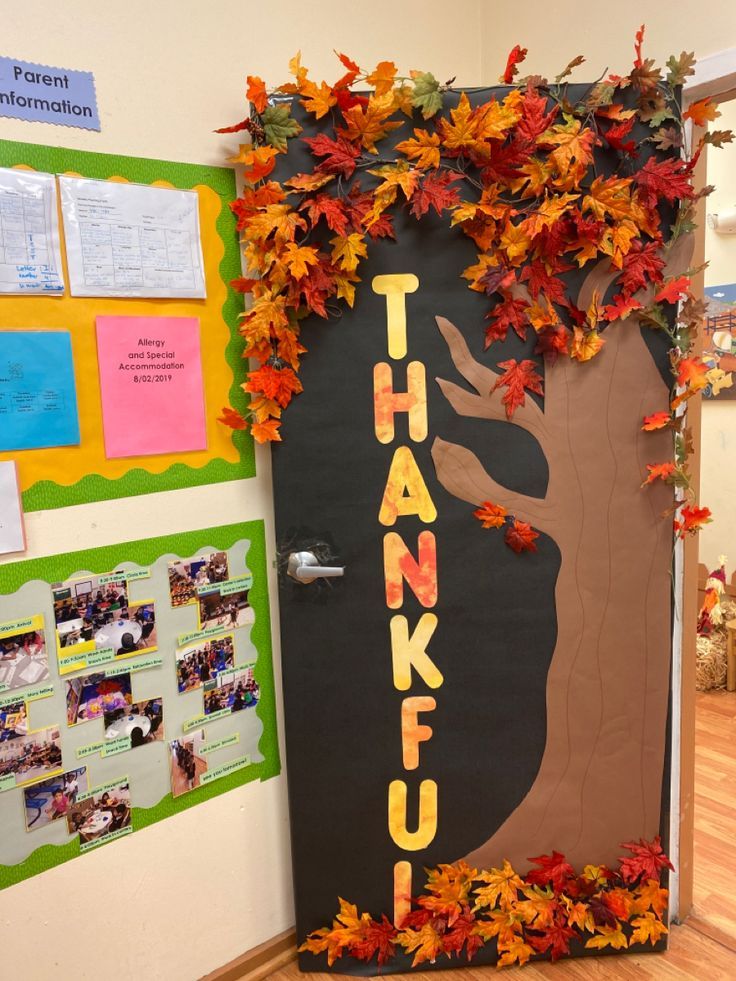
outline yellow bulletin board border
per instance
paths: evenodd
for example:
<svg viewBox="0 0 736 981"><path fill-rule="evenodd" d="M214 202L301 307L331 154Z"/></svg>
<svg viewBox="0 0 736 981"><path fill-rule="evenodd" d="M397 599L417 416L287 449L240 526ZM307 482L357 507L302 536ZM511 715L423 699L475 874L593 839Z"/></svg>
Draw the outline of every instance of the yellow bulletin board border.
<svg viewBox="0 0 736 981"><path fill-rule="evenodd" d="M0 167L22 167L53 174L70 173L92 179L119 179L141 184L163 181L179 189L208 188L220 197L221 207L216 222L216 231L224 250L219 266L219 275L225 286L221 317L229 329L230 339L223 353L233 375L231 389L222 391L222 405L229 403L243 412L248 400L241 387L248 365L243 359L244 342L238 331L238 320L243 308L242 296L230 288L229 281L241 275L240 253L235 218L228 205L236 196L235 174L231 169L98 153L0 140ZM145 458L137 458L123 475L112 478L91 471L74 483L67 486L48 480L40 480L23 489L23 506L27 512L234 480L255 476L255 457L252 437L244 431L228 432L228 439L232 439L235 461L216 457L199 467L176 461L157 474L145 468ZM169 314L171 301L154 299L147 301L150 316ZM3 458L16 458L22 472L24 451L2 454ZM98 298L99 314L105 313L106 298ZM34 304L34 296L14 298L26 304ZM5 329L15 326L2 317L0 328ZM210 415L220 407L207 404L207 411ZM7 298L0 299L0 311ZM44 298L51 302L60 302L55 298ZM125 313L118 305L117 313ZM66 276L66 297L69 288Z"/></svg>

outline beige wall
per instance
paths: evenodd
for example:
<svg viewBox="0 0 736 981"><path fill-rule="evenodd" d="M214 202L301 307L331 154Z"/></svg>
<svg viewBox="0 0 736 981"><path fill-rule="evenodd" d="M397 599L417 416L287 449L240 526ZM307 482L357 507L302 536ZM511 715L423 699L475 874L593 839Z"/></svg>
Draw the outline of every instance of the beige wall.
<svg viewBox="0 0 736 981"><path fill-rule="evenodd" d="M25 0L14 16L3 18L1 54L50 65L89 70L95 74L103 132L99 133L0 118L0 138L191 162L220 164L238 139L214 136L212 130L244 116L245 74L260 74L272 84L286 79L288 59L300 48L315 77L337 77L342 71L331 49L343 50L367 66L392 57L406 74L410 68L432 69L442 80L456 73L460 82L472 83L480 77L479 0L454 0L451 23L463 23L463 32L448 29L448 6L435 0L375 0L361 14L342 1L245 4L236 0L163 0L129 0L118 4L89 0ZM250 784L0 893L1 975L11 972L29 981L142 978L146 981L192 981L293 924L285 776L260 784ZM28 515L29 557L240 520L265 517L269 543L273 541L269 453L258 451L256 479L80 507ZM275 608L277 595L273 580L270 591ZM275 642L276 669L279 674L279 647Z"/></svg>
<svg viewBox="0 0 736 981"><path fill-rule="evenodd" d="M673 4L619 2L613 26L610 6L566 2L550 6L481 0L377 0L359 9L337 0L248 4L234 0L103 3L98 0L23 0L24 17L5 17L1 54L95 73L103 129L100 134L0 118L0 138L203 163L220 163L238 139L213 136L212 130L244 115L244 76L251 72L281 82L290 56L300 47L315 77L337 75L332 49L342 50L366 65L391 57L404 69L429 69L443 80L456 74L459 84L496 81L508 50L518 42L530 48L529 70L553 73L581 51L590 59L580 78L629 65L633 33L643 17L649 23L652 54L660 58L686 47L705 55L736 42L736 7L712 0L699 5L697 19L683 3L680 19ZM29 981L141 977L148 981L190 981L288 927L293 921L284 776L229 793L1 893L2 963ZM257 479L81 507L28 516L29 557L118 541L131 529L133 537L193 529L209 523L263 517L273 542L269 455L259 450ZM112 892L130 897L111 909L106 899ZM736 406L717 407L727 416Z"/></svg>
<svg viewBox="0 0 736 981"><path fill-rule="evenodd" d="M728 560L727 570L729 577L736 569L736 401L704 400L702 419L701 499L714 513L714 521L701 531L699 547L700 560L711 570L716 566L720 555L725 554ZM715 150L708 154L707 182L717 188L707 200L707 211L715 213L736 207L736 149L732 145L721 151ZM706 286L736 283L736 235L719 235L706 228L706 258L709 264L705 274ZM736 133L736 100L721 105L722 114L713 125L720 129L731 129Z"/></svg>
<svg viewBox="0 0 736 981"><path fill-rule="evenodd" d="M726 0L703 0L695 5L676 0L619 0L615 4L577 0L560 0L553 4L544 4L536 0L528 2L481 0L483 20L483 44L482 61L483 77L486 82L495 82L504 69L506 54L518 43L530 51L525 67L528 71L554 77L575 55L583 54L587 64L577 69L573 78L584 82L596 78L608 68L612 72L624 75L632 63L634 34L643 22L646 26L645 56L655 58L661 64L672 54L683 50L694 51L699 58L736 46L736 5Z"/></svg>

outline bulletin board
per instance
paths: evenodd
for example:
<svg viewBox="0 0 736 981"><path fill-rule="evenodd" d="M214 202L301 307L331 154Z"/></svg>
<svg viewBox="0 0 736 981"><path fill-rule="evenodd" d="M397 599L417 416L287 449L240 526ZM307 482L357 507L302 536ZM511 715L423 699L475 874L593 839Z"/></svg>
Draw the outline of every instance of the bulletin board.
<svg viewBox="0 0 736 981"><path fill-rule="evenodd" d="M6 887L107 843L251 781L264 780L280 773L275 713L263 521L251 521L4 565L0 598L0 623L33 621L32 631L44 633L48 671L37 671L37 683L32 688L19 678L0 686L0 729L19 725L11 716L16 685L18 699L25 699L26 727L31 736L39 731L59 744L57 764L43 783L33 771L16 771L0 778L0 888ZM60 671L63 652L55 647L58 585L66 581L95 582L110 572L126 577L130 606L142 600L156 606L155 633L151 632L145 649L92 668L76 665ZM234 636L234 671L249 674L252 694L248 703L199 718L208 692L229 681L229 674L196 687L181 683L178 667L182 643L199 628L197 602L175 605L171 570L200 567L202 556L222 563L227 582L199 587L203 595L248 580L238 619L222 618L209 628L208 637ZM78 679L95 670L113 683L123 670L132 681L133 709L124 709L123 722L138 704L156 702L160 725L143 743L97 750L95 740L110 741L109 716L78 718ZM87 835L71 830L67 820L73 804L64 803L65 814L53 817L53 792L69 773L84 768L75 805L84 814L104 793L119 805L124 826L115 831L101 827ZM197 739L201 753L191 787L187 785L185 767L173 769L178 746ZM0 730L0 770L18 739L3 739ZM0 658L0 673L13 663Z"/></svg>
<svg viewBox="0 0 736 981"><path fill-rule="evenodd" d="M244 432L229 430L216 420L225 403L243 408L247 399L240 386L244 378L243 343L237 328L243 298L229 287L230 281L242 273L235 220L227 204L236 197L235 177L232 169L103 154L0 140L0 167L29 169L47 173L197 191L207 299L88 298L71 296L63 234L61 243L66 289L64 296L24 295L0 295L2 329L64 329L71 333L81 437L80 445L0 453L0 460L17 459L24 509L32 511L244 478L256 475L252 437ZM182 453L106 459L104 442L95 325L97 316L195 317L199 319L206 422L206 449Z"/></svg>

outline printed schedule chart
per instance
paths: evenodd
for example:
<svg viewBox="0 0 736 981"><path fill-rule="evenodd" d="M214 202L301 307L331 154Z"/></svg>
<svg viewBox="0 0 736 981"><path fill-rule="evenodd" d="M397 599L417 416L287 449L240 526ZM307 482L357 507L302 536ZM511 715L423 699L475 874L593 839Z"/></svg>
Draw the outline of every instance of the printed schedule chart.
<svg viewBox="0 0 736 981"><path fill-rule="evenodd" d="M0 293L41 293L62 294L64 289L61 266L55 184L53 176L4 169L0 171Z"/></svg>

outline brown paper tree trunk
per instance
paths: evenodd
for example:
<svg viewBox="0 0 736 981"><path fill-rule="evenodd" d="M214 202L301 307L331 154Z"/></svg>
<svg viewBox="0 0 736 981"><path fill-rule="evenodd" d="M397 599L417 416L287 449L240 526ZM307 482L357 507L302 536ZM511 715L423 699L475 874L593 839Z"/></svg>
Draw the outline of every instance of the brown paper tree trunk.
<svg viewBox="0 0 736 981"><path fill-rule="evenodd" d="M639 322L633 318L612 324L605 332L605 348L590 362L582 365L563 357L545 369L544 411L528 397L511 421L534 435L545 453L550 473L545 499L528 497L499 486L471 451L437 438L431 450L441 484L453 495L476 506L489 499L551 537L561 550L561 565L556 586L557 640L547 679L547 740L538 775L524 800L494 834L466 858L471 864L485 868L498 865L505 857L522 868L529 857L558 850L577 868L587 863L615 864L621 842L659 834L670 669L672 525L661 516L673 503L672 489L661 482L640 488L646 463L668 460L673 455L670 432L642 433L642 416L669 408L669 392L644 342ZM442 391L459 415L506 421L499 393L489 394L499 375L472 359L461 333L448 321L437 318L456 367L478 395L438 378ZM534 597L529 596L529 615L534 616Z"/></svg>

